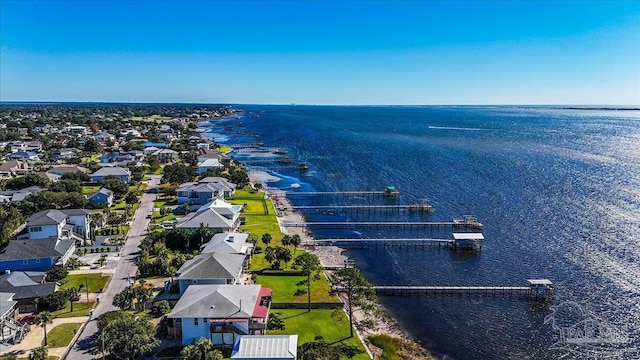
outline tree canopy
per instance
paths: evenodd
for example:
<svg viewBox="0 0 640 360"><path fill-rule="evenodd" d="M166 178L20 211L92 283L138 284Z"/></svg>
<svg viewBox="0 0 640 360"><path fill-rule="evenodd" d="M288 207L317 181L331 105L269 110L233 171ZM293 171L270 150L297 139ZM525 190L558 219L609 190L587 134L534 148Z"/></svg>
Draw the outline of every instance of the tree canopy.
<svg viewBox="0 0 640 360"><path fill-rule="evenodd" d="M105 349L119 358L126 358L135 359L150 351L157 346L161 341L155 337L155 327L147 318L130 313L124 312L107 323L102 329L100 335L100 340L104 341Z"/></svg>

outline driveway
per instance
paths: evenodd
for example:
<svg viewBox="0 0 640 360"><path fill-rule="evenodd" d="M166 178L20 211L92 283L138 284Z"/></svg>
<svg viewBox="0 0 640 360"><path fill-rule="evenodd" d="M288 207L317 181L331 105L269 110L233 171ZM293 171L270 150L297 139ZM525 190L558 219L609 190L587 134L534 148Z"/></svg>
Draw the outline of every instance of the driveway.
<svg viewBox="0 0 640 360"><path fill-rule="evenodd" d="M112 304L113 297L135 281L136 275L138 269L135 263L135 259L139 250L138 248L147 230L150 220L147 216L152 214L154 206L154 201L157 196L155 193L145 192L142 196L140 205L133 219L128 236L121 251L121 255L114 271L112 278L103 294L100 295L100 302L94 310L92 318L87 324L75 343L73 345L65 359L81 360L82 359L94 359L98 358L99 350L95 341L98 334L97 324L95 320L97 317L106 312L117 310ZM157 188L160 181L161 176L157 175L151 175L148 184L147 189Z"/></svg>

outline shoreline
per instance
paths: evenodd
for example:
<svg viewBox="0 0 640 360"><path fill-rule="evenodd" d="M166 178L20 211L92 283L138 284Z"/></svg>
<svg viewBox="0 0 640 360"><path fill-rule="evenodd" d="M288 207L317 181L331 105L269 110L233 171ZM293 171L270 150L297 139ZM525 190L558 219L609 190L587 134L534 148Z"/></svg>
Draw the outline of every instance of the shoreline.
<svg viewBox="0 0 640 360"><path fill-rule="evenodd" d="M367 340L368 336L383 334L400 339L411 344L413 350L407 359L437 359L428 350L414 340L408 332L402 328L398 322L390 315L388 311L380 302L376 300L376 309L377 315L369 318L375 321L375 329L368 329L356 328L369 352L378 356L383 352ZM277 220L282 233L289 235L299 235L302 242L314 239L306 227L298 228L290 228L282 226L282 222L305 222L304 216L300 213L290 210L293 204L285 197L273 198L266 189L269 182L273 182L280 179L261 170L252 170L249 174L251 184L261 183L266 195L278 209L287 209L278 211ZM314 254L319 258L323 267L344 267L345 261L349 259L345 254L346 250L336 246L304 246L304 250ZM363 320L367 317L359 308L353 311L355 323ZM331 279L332 270L324 270L325 277ZM341 296L342 303L346 303L345 296Z"/></svg>

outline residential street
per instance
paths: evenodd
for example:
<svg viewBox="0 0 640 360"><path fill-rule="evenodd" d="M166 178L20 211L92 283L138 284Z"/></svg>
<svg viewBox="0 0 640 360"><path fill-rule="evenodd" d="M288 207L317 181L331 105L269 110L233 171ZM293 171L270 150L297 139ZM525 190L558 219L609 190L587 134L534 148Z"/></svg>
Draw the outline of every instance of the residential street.
<svg viewBox="0 0 640 360"><path fill-rule="evenodd" d="M149 224L150 220L147 216L152 214L154 206L154 201L157 196L155 193L148 193L146 192L142 195L140 205L133 219L127 239L122 249L120 259L116 267L112 277L105 291L100 296L100 301L94 310L92 318L86 325L77 340L72 346L68 354L65 358L70 360L95 359L101 356L101 350L96 341L98 332L96 318L106 312L112 311L118 309L112 305L113 297L135 281L137 270L135 259L139 250L138 247L144 237ZM157 187L160 181L161 175L152 175L148 183L147 189L152 189Z"/></svg>

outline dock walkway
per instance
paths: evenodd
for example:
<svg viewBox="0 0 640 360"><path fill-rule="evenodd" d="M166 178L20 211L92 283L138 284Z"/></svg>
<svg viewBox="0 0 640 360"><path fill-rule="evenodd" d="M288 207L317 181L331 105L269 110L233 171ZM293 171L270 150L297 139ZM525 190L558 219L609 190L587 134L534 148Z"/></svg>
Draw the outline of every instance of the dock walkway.
<svg viewBox="0 0 640 360"><path fill-rule="evenodd" d="M393 228L397 229L412 228L448 228L446 227L458 228L481 229L483 224L476 222L452 221L450 222L283 222L281 226L288 227L313 227L331 229L367 228Z"/></svg>

